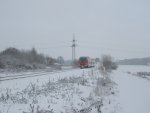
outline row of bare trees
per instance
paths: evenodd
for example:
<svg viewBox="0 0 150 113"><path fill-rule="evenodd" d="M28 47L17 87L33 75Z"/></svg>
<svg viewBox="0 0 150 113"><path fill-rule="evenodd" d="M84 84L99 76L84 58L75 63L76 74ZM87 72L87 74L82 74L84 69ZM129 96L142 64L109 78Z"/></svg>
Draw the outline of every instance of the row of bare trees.
<svg viewBox="0 0 150 113"><path fill-rule="evenodd" d="M48 66L53 65L56 61L57 60L51 57L47 56L46 56L42 54L40 54L35 50L37 49L33 48L30 50L19 50L15 48L11 47L9 48L8 48L0 53L0 68L27 68L25 69L39 68L43 66Z"/></svg>

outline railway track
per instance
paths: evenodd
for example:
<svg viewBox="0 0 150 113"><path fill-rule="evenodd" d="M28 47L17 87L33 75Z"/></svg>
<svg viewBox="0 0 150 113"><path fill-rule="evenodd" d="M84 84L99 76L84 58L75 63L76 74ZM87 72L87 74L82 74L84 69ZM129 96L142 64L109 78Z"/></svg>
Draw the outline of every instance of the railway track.
<svg viewBox="0 0 150 113"><path fill-rule="evenodd" d="M71 69L73 68L69 69L57 70L46 70L38 72L34 72L22 74L13 75L9 76L0 77L0 82L4 81L8 81L11 80L20 79L32 77L41 76L52 74L64 72L74 70L76 69Z"/></svg>

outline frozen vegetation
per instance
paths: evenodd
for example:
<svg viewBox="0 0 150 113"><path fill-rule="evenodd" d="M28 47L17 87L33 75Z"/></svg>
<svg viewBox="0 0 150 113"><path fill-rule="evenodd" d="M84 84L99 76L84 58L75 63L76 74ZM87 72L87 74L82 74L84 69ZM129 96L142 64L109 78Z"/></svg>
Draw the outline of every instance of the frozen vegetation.
<svg viewBox="0 0 150 113"><path fill-rule="evenodd" d="M32 48L32 50L19 50L15 48L11 47L1 52L0 53L0 70L1 72L6 71L12 71L10 72L17 71L23 71L37 69L42 69L48 67L46 66L51 66L57 61L53 58L49 57L42 54L37 53L37 52L35 48Z"/></svg>
<svg viewBox="0 0 150 113"><path fill-rule="evenodd" d="M94 113L109 112L117 110L117 108L112 106L117 106L117 104L115 100L115 98L117 94L115 90L116 90L116 86L115 82L111 81L111 79L105 79L100 75L99 70L95 69L85 69L81 70L77 69L76 70L68 72L61 73L60 75L56 74L50 75L45 78L44 77L40 77L35 79L30 80L30 78L27 78L23 80L10 82L7 85L7 82L1 84L0 91L1 89L0 104L1 113ZM11 87L8 86L11 85ZM24 81L23 83L21 82Z"/></svg>
<svg viewBox="0 0 150 113"><path fill-rule="evenodd" d="M150 103L150 99L149 97L150 93L149 89L150 85L150 81L144 77L149 77L149 66L121 66L116 70L110 72L110 66L106 72L105 68L99 67L84 69L79 69L69 70L65 72L58 73L48 74L44 76L40 76L31 78L27 78L16 80L0 82L0 113L149 113L150 111L149 107Z"/></svg>

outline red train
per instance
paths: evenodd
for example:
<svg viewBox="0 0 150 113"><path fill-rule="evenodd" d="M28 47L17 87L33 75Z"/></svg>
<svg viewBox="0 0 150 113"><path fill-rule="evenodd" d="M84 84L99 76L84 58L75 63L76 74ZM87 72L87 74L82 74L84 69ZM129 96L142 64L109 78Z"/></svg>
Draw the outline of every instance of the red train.
<svg viewBox="0 0 150 113"><path fill-rule="evenodd" d="M82 56L84 57L80 57L79 60L79 64L80 68L85 68L94 67L95 63L95 59L90 59L92 58L88 57Z"/></svg>

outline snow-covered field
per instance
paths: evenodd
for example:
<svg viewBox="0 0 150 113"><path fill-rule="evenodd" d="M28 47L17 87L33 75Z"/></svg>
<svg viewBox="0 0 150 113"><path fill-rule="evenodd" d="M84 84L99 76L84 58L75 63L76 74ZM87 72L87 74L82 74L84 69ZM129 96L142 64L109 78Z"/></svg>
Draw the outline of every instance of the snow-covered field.
<svg viewBox="0 0 150 113"><path fill-rule="evenodd" d="M132 73L143 72L150 72L150 66L121 66L116 70L111 73L110 79L103 79L100 73L96 68L82 69L77 69L64 72L35 77L15 80L9 81L0 82L0 113L150 113L150 91L149 89L150 85L150 81L146 79L136 76Z"/></svg>
<svg viewBox="0 0 150 113"><path fill-rule="evenodd" d="M123 109L124 113L150 113L150 89L149 91L150 85L150 81L144 78L137 76L136 75L137 72L150 72L150 66L119 66L119 69L112 74L113 78L113 79L118 85L119 94L118 99L118 103L119 101Z"/></svg>

